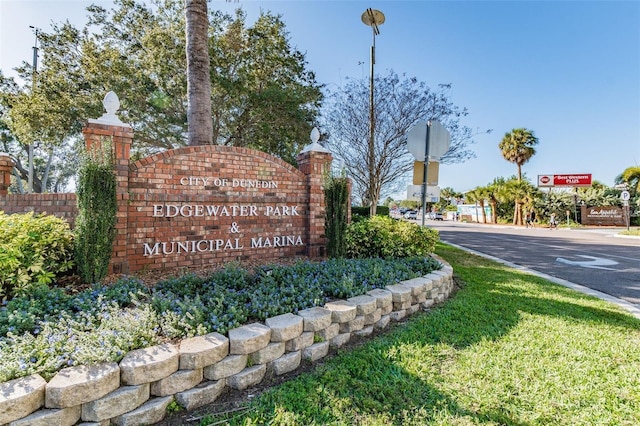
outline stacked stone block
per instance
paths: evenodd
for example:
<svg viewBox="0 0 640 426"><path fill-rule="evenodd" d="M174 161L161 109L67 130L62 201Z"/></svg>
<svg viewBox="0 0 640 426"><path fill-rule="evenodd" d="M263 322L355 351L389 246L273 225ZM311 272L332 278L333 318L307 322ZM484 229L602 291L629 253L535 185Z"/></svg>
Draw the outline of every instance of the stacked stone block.
<svg viewBox="0 0 640 426"><path fill-rule="evenodd" d="M107 362L91 366L76 366L61 370L48 383L37 374L0 384L0 425L110 425L147 425L161 421L166 414L168 406L174 401L188 410L212 403L227 389L243 390L259 384L266 377L288 373L298 368L302 362L315 362L355 338L365 338L377 330L384 329L393 321L400 321L419 310L426 310L449 296L453 287L452 268L445 263L441 270L345 300L335 300L324 305L266 319L265 324L253 323L229 331L228 337L217 333L185 339L176 345L168 343L129 352L119 363Z"/></svg>

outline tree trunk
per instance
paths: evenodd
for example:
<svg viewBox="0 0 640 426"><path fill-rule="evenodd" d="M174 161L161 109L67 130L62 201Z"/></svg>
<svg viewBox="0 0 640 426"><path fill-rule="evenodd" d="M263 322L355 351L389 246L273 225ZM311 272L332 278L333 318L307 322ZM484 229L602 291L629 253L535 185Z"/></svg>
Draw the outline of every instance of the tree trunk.
<svg viewBox="0 0 640 426"><path fill-rule="evenodd" d="M493 224L497 224L497 203L496 203L492 201L490 202L491 210L491 221Z"/></svg>
<svg viewBox="0 0 640 426"><path fill-rule="evenodd" d="M188 129L188 142L189 146L211 144L213 131L212 122L210 73L210 61L208 47L208 17L207 0L185 0L186 28L187 83L188 107L187 111Z"/></svg>
<svg viewBox="0 0 640 426"><path fill-rule="evenodd" d="M485 208L484 200L482 200L478 203L480 204L482 214L483 222L484 223L486 224L487 222L487 218Z"/></svg>

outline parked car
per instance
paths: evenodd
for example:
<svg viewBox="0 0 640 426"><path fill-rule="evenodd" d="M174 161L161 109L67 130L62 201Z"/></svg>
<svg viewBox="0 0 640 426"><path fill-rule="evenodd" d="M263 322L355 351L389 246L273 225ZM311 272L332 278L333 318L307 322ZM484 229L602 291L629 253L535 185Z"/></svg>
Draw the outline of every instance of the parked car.
<svg viewBox="0 0 640 426"><path fill-rule="evenodd" d="M433 220L444 220L444 216L442 212L433 212L431 213L430 214L430 218Z"/></svg>
<svg viewBox="0 0 640 426"><path fill-rule="evenodd" d="M413 220L417 219L417 212L412 210L408 210L410 211L405 212L404 217L406 219L413 219Z"/></svg>

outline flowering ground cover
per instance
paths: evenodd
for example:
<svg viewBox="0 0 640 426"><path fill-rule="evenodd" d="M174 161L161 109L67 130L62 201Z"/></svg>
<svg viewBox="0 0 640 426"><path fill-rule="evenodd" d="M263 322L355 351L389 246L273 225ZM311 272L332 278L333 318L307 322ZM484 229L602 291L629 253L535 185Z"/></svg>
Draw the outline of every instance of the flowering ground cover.
<svg viewBox="0 0 640 426"><path fill-rule="evenodd" d="M39 288L27 296L14 298L0 306L0 382L37 373L48 379L64 367L106 361L119 361L129 351L167 341L216 331L222 334L243 324L315 306L321 306L331 299L351 297L404 280L424 275L440 267L439 262L429 257L420 256L397 259L333 259L320 262L300 261L290 265L273 265L257 267L252 271L233 265L206 276L190 274L161 281L151 288L135 277L125 277L107 285L96 285L74 294L59 288Z"/></svg>

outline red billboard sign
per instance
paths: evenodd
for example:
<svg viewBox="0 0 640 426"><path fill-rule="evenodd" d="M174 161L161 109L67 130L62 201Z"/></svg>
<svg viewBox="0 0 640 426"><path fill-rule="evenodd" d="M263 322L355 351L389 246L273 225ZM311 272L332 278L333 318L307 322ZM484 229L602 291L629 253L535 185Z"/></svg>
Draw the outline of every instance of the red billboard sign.
<svg viewBox="0 0 640 426"><path fill-rule="evenodd" d="M570 187L591 186L592 182L592 174L557 174L555 175L538 175L538 187L546 187L565 186Z"/></svg>

